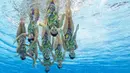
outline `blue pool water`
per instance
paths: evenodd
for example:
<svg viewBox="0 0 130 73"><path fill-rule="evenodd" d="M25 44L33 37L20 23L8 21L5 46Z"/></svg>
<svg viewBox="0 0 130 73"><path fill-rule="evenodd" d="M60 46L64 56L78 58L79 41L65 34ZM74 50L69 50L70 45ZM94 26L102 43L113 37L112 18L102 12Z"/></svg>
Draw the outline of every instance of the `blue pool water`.
<svg viewBox="0 0 130 73"><path fill-rule="evenodd" d="M73 18L75 25L80 24L80 28L77 35L78 47L76 51L76 57L74 60L70 60L67 54L66 53L66 58L63 64L63 68L59 70L55 63L51 68L50 73L130 73L130 0L83 0L82 4L84 4L79 9L79 10L74 13ZM16 12L12 10L12 5L9 0L1 0L0 3L0 8L1 6L0 13L0 63L0 73L44 73L44 67L37 60L37 64L36 68L32 68L32 60L28 58L27 60L23 61L21 61L19 57L16 56L16 45L17 44L13 45L13 40L15 39L17 27L17 24L15 24L15 21L17 21ZM77 1L79 0L74 0Z"/></svg>

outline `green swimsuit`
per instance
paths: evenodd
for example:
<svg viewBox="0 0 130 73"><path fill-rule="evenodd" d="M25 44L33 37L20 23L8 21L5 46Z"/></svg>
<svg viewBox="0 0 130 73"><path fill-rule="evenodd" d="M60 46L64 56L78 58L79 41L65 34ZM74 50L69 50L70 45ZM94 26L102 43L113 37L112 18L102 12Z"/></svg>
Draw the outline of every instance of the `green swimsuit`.
<svg viewBox="0 0 130 73"><path fill-rule="evenodd" d="M47 50L50 50L48 51L53 50L51 48L51 44L48 38L48 34L46 33L45 33L43 38L42 39L42 45L41 49L42 47L42 52L45 53L46 53Z"/></svg>
<svg viewBox="0 0 130 73"><path fill-rule="evenodd" d="M21 37L18 41L18 45L21 47L18 48L20 48L18 52L19 53L26 53L26 48L25 41L25 37Z"/></svg>
<svg viewBox="0 0 130 73"><path fill-rule="evenodd" d="M75 49L74 45L75 47L74 40L70 39L72 40L65 41L67 42L65 43L67 47L68 52L69 51L73 49Z"/></svg>
<svg viewBox="0 0 130 73"><path fill-rule="evenodd" d="M59 28L58 19L58 14L55 9L55 5L54 4L52 8L54 8L54 11L51 11L51 9L48 9L48 13L47 11L48 17L48 24L47 24L49 27L50 30L53 26L57 26L55 27Z"/></svg>
<svg viewBox="0 0 130 73"><path fill-rule="evenodd" d="M63 59L63 55L61 49L61 45L59 44L55 50L56 57L57 59L55 60L59 61L62 61Z"/></svg>
<svg viewBox="0 0 130 73"><path fill-rule="evenodd" d="M44 59L44 64L43 62L44 66L50 66L52 64L50 60L51 59Z"/></svg>
<svg viewBox="0 0 130 73"><path fill-rule="evenodd" d="M72 34L71 29L68 29L67 33L65 35L65 44L67 48L66 47L67 51L69 51L75 49L75 43L73 42L75 42L73 38L72 39ZM67 36L67 37L66 38L66 36Z"/></svg>
<svg viewBox="0 0 130 73"><path fill-rule="evenodd" d="M36 24L32 24L30 23L28 27L28 32L29 36L30 34L34 34L32 35L35 36L35 31L38 30L38 26ZM36 47L37 49L37 43L34 44L34 46L33 44L31 49L33 49L33 51Z"/></svg>
<svg viewBox="0 0 130 73"><path fill-rule="evenodd" d="M41 47L42 51L41 51L43 54L44 57L47 53L48 56L50 53L49 51L51 50L51 44L49 40L48 39L48 34L45 34L43 38L42 39L42 46ZM49 66L51 65L50 57L49 59L45 59L45 56L44 58L44 65L46 66L50 65Z"/></svg>

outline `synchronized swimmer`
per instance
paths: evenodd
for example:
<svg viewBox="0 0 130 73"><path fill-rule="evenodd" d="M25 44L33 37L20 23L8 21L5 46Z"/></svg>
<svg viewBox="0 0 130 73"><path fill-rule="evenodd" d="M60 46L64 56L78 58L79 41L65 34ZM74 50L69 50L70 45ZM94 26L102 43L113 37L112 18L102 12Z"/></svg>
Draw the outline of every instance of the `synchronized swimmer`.
<svg viewBox="0 0 130 73"><path fill-rule="evenodd" d="M33 68L34 66L35 68L37 59L39 60L41 64L45 67L45 71L48 72L49 72L51 66L56 62L57 62L57 66L59 69L62 68L62 62L63 62L65 58L66 52L69 52L69 55L70 59L74 59L75 57L75 51L78 47L76 40L76 35L79 28L79 23L77 26L74 32L74 24L72 18L71 6L71 2L70 0L66 0L66 6L65 13L61 15L61 18L59 18L58 5L54 4L57 2L54 0L49 0L47 4L48 8L46 10L45 19L44 17L44 22L38 22L38 21L40 17L40 12L39 7L35 6L31 7L30 11L28 16L30 21L28 27L27 31L26 33L25 21L24 17L21 16L19 26L17 32L16 38L14 42L17 42L17 52L21 59L21 60L25 60L27 58L25 57L30 57L33 61ZM39 32L38 26L41 26L42 28L41 43L38 39L39 35L38 36ZM42 60L38 57L38 47L43 57ZM26 38L28 38L28 40L29 44L26 44Z"/></svg>

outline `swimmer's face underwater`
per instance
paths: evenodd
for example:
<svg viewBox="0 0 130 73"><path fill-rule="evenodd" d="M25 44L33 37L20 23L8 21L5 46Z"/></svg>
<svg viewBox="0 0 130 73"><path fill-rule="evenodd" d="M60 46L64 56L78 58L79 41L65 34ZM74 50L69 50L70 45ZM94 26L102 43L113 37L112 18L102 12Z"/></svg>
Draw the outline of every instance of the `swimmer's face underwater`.
<svg viewBox="0 0 130 73"><path fill-rule="evenodd" d="M57 36L58 32L56 27L52 27L50 32L53 37Z"/></svg>
<svg viewBox="0 0 130 73"><path fill-rule="evenodd" d="M50 67L48 66L45 67L45 72L48 73L50 71Z"/></svg>
<svg viewBox="0 0 130 73"><path fill-rule="evenodd" d="M20 55L21 60L25 60L26 58L26 53L24 52L22 52L18 55Z"/></svg>
<svg viewBox="0 0 130 73"><path fill-rule="evenodd" d="M69 53L69 55L70 59L74 59L75 57L75 52L73 51Z"/></svg>
<svg viewBox="0 0 130 73"><path fill-rule="evenodd" d="M48 60L50 59L49 55L45 54L44 53L44 57L47 61Z"/></svg>
<svg viewBox="0 0 130 73"><path fill-rule="evenodd" d="M60 70L62 67L62 61L58 61L58 64L57 66Z"/></svg>

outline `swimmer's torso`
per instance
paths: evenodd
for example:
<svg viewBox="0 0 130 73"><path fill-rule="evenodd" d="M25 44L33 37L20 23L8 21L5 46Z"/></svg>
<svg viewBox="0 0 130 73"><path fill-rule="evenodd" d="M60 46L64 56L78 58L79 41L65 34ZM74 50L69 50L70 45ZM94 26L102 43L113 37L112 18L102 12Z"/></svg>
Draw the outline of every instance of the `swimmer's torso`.
<svg viewBox="0 0 130 73"><path fill-rule="evenodd" d="M59 27L58 24L58 14L56 10L55 4L53 3L51 3L47 11L48 22L47 26L48 25L51 30L51 27L56 26L58 28Z"/></svg>
<svg viewBox="0 0 130 73"><path fill-rule="evenodd" d="M51 65L51 61L50 58L46 59L44 57L44 64L43 62L44 66L50 66Z"/></svg>
<svg viewBox="0 0 130 73"><path fill-rule="evenodd" d="M28 27L28 35L32 35L33 37L34 38L29 38L27 39L31 41L28 42L32 43L30 42L34 41L35 33L35 31L38 31L38 26L36 24L32 24L30 23ZM32 45L32 49L33 49L37 47L37 43L34 43L34 45Z"/></svg>
<svg viewBox="0 0 130 73"><path fill-rule="evenodd" d="M34 34L32 35L35 36L35 31L39 30L38 29L38 26L36 24L32 23L30 23L28 27L28 32L29 36L30 34Z"/></svg>
<svg viewBox="0 0 130 73"><path fill-rule="evenodd" d="M70 17L68 17L68 26L67 31L65 35L65 44L67 48L67 51L69 51L75 48L75 46L73 36L72 28L71 27L72 23L70 21Z"/></svg>
<svg viewBox="0 0 130 73"><path fill-rule="evenodd" d="M55 50L55 54L57 59L55 60L58 61L62 61L63 60L63 56L62 52L61 48L62 50L61 44L58 44L56 49Z"/></svg>
<svg viewBox="0 0 130 73"><path fill-rule="evenodd" d="M49 38L48 40L48 35L46 31L42 39L42 52L46 52L47 48L48 49L50 50L51 48L51 44Z"/></svg>

